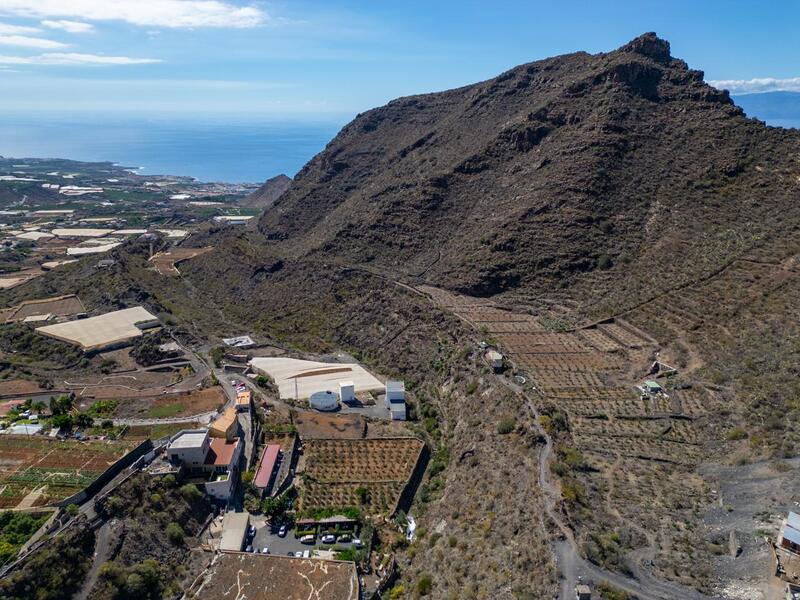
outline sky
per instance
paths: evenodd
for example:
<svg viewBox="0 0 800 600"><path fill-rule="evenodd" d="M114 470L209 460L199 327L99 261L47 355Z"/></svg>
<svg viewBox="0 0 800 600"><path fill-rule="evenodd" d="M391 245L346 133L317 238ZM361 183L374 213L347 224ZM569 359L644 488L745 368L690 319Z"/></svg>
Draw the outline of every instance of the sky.
<svg viewBox="0 0 800 600"><path fill-rule="evenodd" d="M610 51L646 31L654 31L672 43L672 53L735 94L775 90L800 91L800 49L796 31L800 16L799 1L744 2L735 0L538 1L400 0L343 1L135 0L0 0L0 110L32 113L49 111L259 114L312 119L355 114L400 96L446 89L490 78L515 65L558 54L582 50L591 52Z"/></svg>

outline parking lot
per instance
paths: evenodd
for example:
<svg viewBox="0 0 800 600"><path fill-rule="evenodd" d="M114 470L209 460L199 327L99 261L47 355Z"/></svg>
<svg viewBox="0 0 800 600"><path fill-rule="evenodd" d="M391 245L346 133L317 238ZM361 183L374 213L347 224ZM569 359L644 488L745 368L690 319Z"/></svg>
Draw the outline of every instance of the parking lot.
<svg viewBox="0 0 800 600"><path fill-rule="evenodd" d="M327 549L332 548L330 544L321 544L318 536L316 544L302 544L298 538L295 538L293 529L289 528L286 537L281 538L277 535L278 530L267 525L258 528L251 544L256 551L261 552L264 547L268 548L271 554L282 555L286 555L290 552L302 552L306 550L321 549ZM352 548L352 542L334 544L338 548Z"/></svg>

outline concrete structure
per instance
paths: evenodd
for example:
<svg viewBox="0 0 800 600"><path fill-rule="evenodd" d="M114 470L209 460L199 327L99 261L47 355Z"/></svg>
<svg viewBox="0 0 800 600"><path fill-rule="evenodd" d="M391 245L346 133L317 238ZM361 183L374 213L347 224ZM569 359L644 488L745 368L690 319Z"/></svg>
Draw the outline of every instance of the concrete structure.
<svg viewBox="0 0 800 600"><path fill-rule="evenodd" d="M338 389L341 382L353 383L354 392L376 391L383 389L383 384L360 365L352 363L327 363L280 357L255 357L249 363L255 371L268 375L276 382L281 399L304 399L319 391Z"/></svg>
<svg viewBox="0 0 800 600"><path fill-rule="evenodd" d="M254 342L250 336L237 336L239 337L227 338L223 338L223 343L229 346L241 348L246 348L254 346Z"/></svg>
<svg viewBox="0 0 800 600"><path fill-rule="evenodd" d="M339 394L341 402L347 403L355 401L355 387L353 381L348 380L344 381L339 381Z"/></svg>
<svg viewBox="0 0 800 600"><path fill-rule="evenodd" d="M486 359L489 364L495 372L502 371L504 365L504 359L503 355L495 350L491 350L486 353Z"/></svg>
<svg viewBox="0 0 800 600"><path fill-rule="evenodd" d="M166 451L170 461L174 463L180 463L190 469L203 465L210 449L210 440L208 431L200 429L201 430L186 430L178 433L169 444Z"/></svg>
<svg viewBox="0 0 800 600"><path fill-rule="evenodd" d="M253 219L253 216L243 215L220 215L213 218L214 221L221 224L238 225L246 224L249 220Z"/></svg>
<svg viewBox="0 0 800 600"><path fill-rule="evenodd" d="M584 584L576 585L576 600L591 600L591 590L588 586Z"/></svg>
<svg viewBox="0 0 800 600"><path fill-rule="evenodd" d="M246 512L239 513L233 512L227 512L223 519L222 532L219 549L222 551L227 551L238 552L243 550L250 522L249 517L251 516Z"/></svg>
<svg viewBox="0 0 800 600"><path fill-rule="evenodd" d="M214 556L210 564L194 582L184 597L202 600L357 600L361 597L360 582L355 563L351 562L326 560L321 558L299 558L269 554L221 552Z"/></svg>
<svg viewBox="0 0 800 600"><path fill-rule="evenodd" d="M91 228L55 228L51 230L51 234L61 238L69 239L70 238L96 238L103 237L113 232L113 229Z"/></svg>
<svg viewBox="0 0 800 600"><path fill-rule="evenodd" d="M316 410L325 411L332 411L338 409L338 397L336 393L331 391L320 391L312 394L309 399L309 405Z"/></svg>
<svg viewBox="0 0 800 600"><path fill-rule="evenodd" d="M221 416L216 419L209 427L209 433L212 437L223 438L230 440L236 435L238 427L237 424L237 410L233 407L227 407Z"/></svg>
<svg viewBox="0 0 800 600"><path fill-rule="evenodd" d="M212 438L206 430L183 430L173 437L167 447L166 452L170 464L179 468L179 475L186 477L188 481L198 484L206 494L222 502L227 502L233 493L242 449L242 445L239 439Z"/></svg>
<svg viewBox="0 0 800 600"><path fill-rule="evenodd" d="M643 390L647 393L654 394L661 393L663 390L662 386L658 383L654 381L650 380L646 380L642 385Z"/></svg>
<svg viewBox="0 0 800 600"><path fill-rule="evenodd" d="M123 346L142 335L143 330L155 327L160 324L157 318L142 307L136 307L104 314L100 316L36 328L37 333L69 343L79 345L86 352L94 351Z"/></svg>
<svg viewBox="0 0 800 600"><path fill-rule="evenodd" d="M392 420L406 420L405 390L404 382L391 380L386 382L385 391L385 402L390 411Z"/></svg>

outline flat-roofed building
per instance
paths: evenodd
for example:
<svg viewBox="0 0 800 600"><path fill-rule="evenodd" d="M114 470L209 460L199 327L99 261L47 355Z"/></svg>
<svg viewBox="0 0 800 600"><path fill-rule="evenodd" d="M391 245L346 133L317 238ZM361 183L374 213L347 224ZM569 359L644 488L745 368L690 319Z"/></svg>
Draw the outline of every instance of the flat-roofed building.
<svg viewBox="0 0 800 600"><path fill-rule="evenodd" d="M779 532L778 541L779 546L795 554L800 554L800 515L790 511L783 523Z"/></svg>
<svg viewBox="0 0 800 600"><path fill-rule="evenodd" d="M210 439L208 431L200 429L201 430L185 430L180 432L173 437L166 449L167 455L172 463L180 463L191 469L203 465L210 448Z"/></svg>
<svg viewBox="0 0 800 600"><path fill-rule="evenodd" d="M235 402L236 410L239 412L247 412L251 409L252 393L250 390L244 390L237 393L237 397Z"/></svg>
<svg viewBox="0 0 800 600"><path fill-rule="evenodd" d="M268 375L276 382L281 399L306 399L316 392L327 390L337 391L341 382L352 383L354 393L383 390L383 384L361 365L353 363L328 363L281 357L254 357L249 363L256 372Z"/></svg>
<svg viewBox="0 0 800 600"><path fill-rule="evenodd" d="M242 446L239 439L212 438L207 430L184 430L175 435L167 446L166 452L170 463L180 468L180 472L191 482L198 483L205 493L217 500L227 502L231 497L238 472Z"/></svg>
<svg viewBox="0 0 800 600"><path fill-rule="evenodd" d="M386 382L385 391L385 399L386 405L390 412L392 420L406 420L405 390L404 381L390 380Z"/></svg>
<svg viewBox="0 0 800 600"><path fill-rule="evenodd" d="M140 306L112 312L102 315L85 319L81 319L37 328L35 331L40 334L80 346L86 352L92 352L126 345L143 334L143 331L160 325L158 319L144 308Z"/></svg>
<svg viewBox="0 0 800 600"><path fill-rule="evenodd" d="M228 511L223 518L222 532L221 536L219 549L223 551L238 552L243 550L248 528L250 524L249 513L245 512L238 513Z"/></svg>
<svg viewBox="0 0 800 600"><path fill-rule="evenodd" d="M269 493L272 486L281 454L281 447L277 444L268 444L263 450L255 476L253 480L253 484L262 496Z"/></svg>

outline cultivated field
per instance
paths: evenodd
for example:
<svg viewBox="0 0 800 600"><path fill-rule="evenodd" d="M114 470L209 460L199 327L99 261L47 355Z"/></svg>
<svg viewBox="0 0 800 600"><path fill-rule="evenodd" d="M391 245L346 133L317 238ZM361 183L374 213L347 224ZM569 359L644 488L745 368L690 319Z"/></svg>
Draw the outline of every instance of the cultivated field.
<svg viewBox="0 0 800 600"><path fill-rule="evenodd" d="M298 411L293 414L293 420L302 439L307 440L311 439L330 438L356 439L365 437L366 423L363 417L357 414L345 414L339 415L325 414L314 411Z"/></svg>
<svg viewBox="0 0 800 600"><path fill-rule="evenodd" d="M330 439L310 440L305 442L304 488L302 496L302 509L349 506L361 504L356 490L361 487L368 490L368 505L373 511L382 512L391 509L418 462L424 443L414 438L383 438L358 440Z"/></svg>
<svg viewBox="0 0 800 600"><path fill-rule="evenodd" d="M95 441L89 442L63 441L37 436L1 435L0 440L0 508L13 508L19 506L42 506L64 499L81 490L94 480L112 464L127 453L135 445L130 442Z"/></svg>

